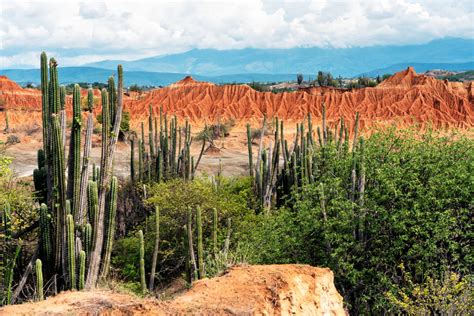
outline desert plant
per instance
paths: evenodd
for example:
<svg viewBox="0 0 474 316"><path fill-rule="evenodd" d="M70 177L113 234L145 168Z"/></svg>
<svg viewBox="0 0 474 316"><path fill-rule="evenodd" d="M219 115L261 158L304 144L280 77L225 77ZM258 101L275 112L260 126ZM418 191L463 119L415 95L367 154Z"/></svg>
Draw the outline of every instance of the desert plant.
<svg viewBox="0 0 474 316"><path fill-rule="evenodd" d="M42 300L44 300L43 287L43 280L42 263L40 259L37 259L36 262L35 266L36 274L36 283L37 299L41 301Z"/></svg>

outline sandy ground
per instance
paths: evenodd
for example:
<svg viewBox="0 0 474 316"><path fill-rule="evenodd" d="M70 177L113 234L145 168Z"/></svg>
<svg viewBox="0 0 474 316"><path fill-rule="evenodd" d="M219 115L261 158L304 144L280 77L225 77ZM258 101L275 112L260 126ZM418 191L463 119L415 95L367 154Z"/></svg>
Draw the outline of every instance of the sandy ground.
<svg viewBox="0 0 474 316"><path fill-rule="evenodd" d="M248 171L248 159L246 134L242 128L237 130L232 131L230 135L222 140L214 141L218 151L210 151L204 154L198 167L198 174L215 175L218 171L221 162L223 174L227 176L232 175L245 175ZM7 155L13 158L12 168L16 173L18 177L27 177L32 175L35 168L37 168L37 153L38 149L42 148L41 137L39 131L30 136L20 132L21 133L0 134L0 141L6 141L8 135L16 135L20 137L21 142L17 144L7 146L6 151ZM114 158L115 174L119 177L127 177L130 173L130 144L119 143ZM99 165L101 150L99 138L94 138L92 152L92 163ZM195 157L195 161L198 158L202 143L195 140L192 146L191 153ZM258 146L254 145L254 155L258 150ZM138 154L135 154L136 160Z"/></svg>
<svg viewBox="0 0 474 316"><path fill-rule="evenodd" d="M219 277L196 281L189 290L185 290L162 301L155 298L141 298L127 294L113 292L109 290L82 291L65 292L40 302L9 306L0 309L0 315L317 315L346 315L341 295L337 291L333 283L334 277L332 271L326 268L317 268L306 265L277 265L247 266L233 266L228 272Z"/></svg>

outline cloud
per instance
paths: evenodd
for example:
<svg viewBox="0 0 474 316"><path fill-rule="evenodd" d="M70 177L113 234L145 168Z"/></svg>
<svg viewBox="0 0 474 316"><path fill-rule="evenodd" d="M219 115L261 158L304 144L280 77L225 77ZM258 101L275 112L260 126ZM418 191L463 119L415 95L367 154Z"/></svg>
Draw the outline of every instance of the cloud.
<svg viewBox="0 0 474 316"><path fill-rule="evenodd" d="M89 3L83 2L79 3L79 15L83 17L85 19L96 19L105 17L107 9L107 7L105 3L101 1L98 1L92 5L87 4Z"/></svg>
<svg viewBox="0 0 474 316"><path fill-rule="evenodd" d="M183 1L178 0L170 1L116 0L94 1L24 0L20 1L4 0L1 7L0 32L0 68L31 65L37 67L36 55L43 50L54 52L63 65L74 65L109 58L121 58L132 59L184 51L194 48L207 48L226 49L252 47L263 48L285 48L297 46L326 46L341 47L419 43L446 36L474 38L474 9L470 0L419 0L395 0L391 1L373 0L338 0L296 1L292 0L272 1L255 0Z"/></svg>

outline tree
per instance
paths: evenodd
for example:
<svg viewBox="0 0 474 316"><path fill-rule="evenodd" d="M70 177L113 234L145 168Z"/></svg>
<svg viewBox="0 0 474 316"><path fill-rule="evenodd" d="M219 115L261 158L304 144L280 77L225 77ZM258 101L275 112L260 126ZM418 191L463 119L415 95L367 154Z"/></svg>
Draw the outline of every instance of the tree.
<svg viewBox="0 0 474 316"><path fill-rule="evenodd" d="M297 74L297 81L298 85L301 85L303 81L303 75L301 74Z"/></svg>
<svg viewBox="0 0 474 316"><path fill-rule="evenodd" d="M324 87L325 81L325 77L323 72L322 71L318 71L317 79L318 85L322 87L323 85Z"/></svg>

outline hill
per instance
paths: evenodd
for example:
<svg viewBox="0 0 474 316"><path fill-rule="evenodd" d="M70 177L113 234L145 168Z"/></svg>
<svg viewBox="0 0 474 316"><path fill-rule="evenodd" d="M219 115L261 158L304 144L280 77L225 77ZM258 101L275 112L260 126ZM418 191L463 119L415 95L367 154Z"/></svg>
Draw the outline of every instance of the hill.
<svg viewBox="0 0 474 316"><path fill-rule="evenodd" d="M87 66L109 69L114 69L118 63L122 64L127 71L144 71L167 72L215 76L256 73L261 74L292 74L296 73L315 74L319 70L330 71L336 76L351 77L370 72L374 69L383 69L389 67L394 70L389 73L401 70L412 64L429 63L433 69L445 68L438 65L443 64L446 68L457 67L459 63L474 62L474 39L445 38L418 45L384 45L367 47L333 48L304 47L284 49L259 49L249 48L236 50L195 49L183 53L151 57L133 61L113 60L108 60L87 64ZM415 67L417 71L423 71Z"/></svg>

